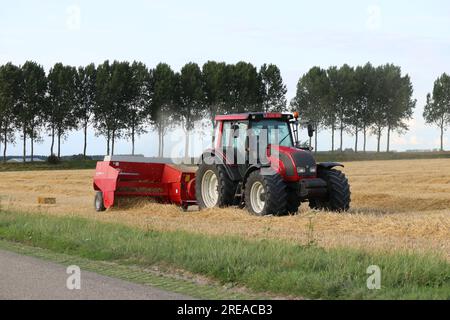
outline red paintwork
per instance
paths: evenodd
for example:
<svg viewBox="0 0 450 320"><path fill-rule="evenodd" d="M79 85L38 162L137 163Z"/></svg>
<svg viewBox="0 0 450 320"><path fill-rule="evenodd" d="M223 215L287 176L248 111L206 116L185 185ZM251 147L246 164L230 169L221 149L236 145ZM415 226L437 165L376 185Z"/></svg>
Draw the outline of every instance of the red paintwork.
<svg viewBox="0 0 450 320"><path fill-rule="evenodd" d="M221 115L217 115L215 118L216 121L236 120L245 120L249 118L249 114L248 113L246 114L239 114Z"/></svg>
<svg viewBox="0 0 450 320"><path fill-rule="evenodd" d="M151 197L165 203L173 203L182 206L192 205L196 204L195 195L195 171L169 164L157 163L124 162L110 161L102 161L97 164L93 185L95 190L103 192L104 204L107 209L114 205L115 198L124 196L128 197L133 196Z"/></svg>
<svg viewBox="0 0 450 320"><path fill-rule="evenodd" d="M273 154L268 156L272 167L282 176L284 181L291 182L297 182L302 179L310 179L317 178L316 174L307 177L299 176L296 170L294 176L287 176L285 167L283 163L279 157L278 158ZM278 150L278 152L287 155L295 168L295 162L291 154L301 152L307 152L296 148L289 147L283 146L269 146L273 149Z"/></svg>
<svg viewBox="0 0 450 320"><path fill-rule="evenodd" d="M216 121L224 121L241 120L245 120L249 119L249 117L254 115L257 116L262 116L262 117L267 119L274 118L279 119L283 117L283 115L285 116L289 115L285 113L284 114L279 112L266 112L268 113L260 112L255 112L251 113L232 114L226 115L217 115L215 118Z"/></svg>

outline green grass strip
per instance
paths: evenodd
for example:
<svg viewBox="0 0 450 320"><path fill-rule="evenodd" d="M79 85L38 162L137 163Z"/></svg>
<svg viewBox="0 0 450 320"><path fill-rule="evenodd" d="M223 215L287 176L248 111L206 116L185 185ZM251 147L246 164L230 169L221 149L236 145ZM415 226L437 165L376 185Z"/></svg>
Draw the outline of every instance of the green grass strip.
<svg viewBox="0 0 450 320"><path fill-rule="evenodd" d="M113 262L122 265L135 265L145 268L154 265L167 265L216 279L223 284L233 284L246 287L256 292L269 292L274 294L327 299L450 299L450 264L444 259L434 255L422 255L406 253L369 253L364 251L343 248L326 250L315 246L302 246L274 240L248 240L237 237L221 236L207 236L182 232L164 232L138 229L117 224L107 223L72 217L60 217L12 212L0 212L0 239L18 242L47 249L51 251L92 260ZM381 290L369 290L366 285L367 278L366 269L373 264L381 268Z"/></svg>
<svg viewBox="0 0 450 320"><path fill-rule="evenodd" d="M162 274L156 274L150 271L136 266L132 266L102 261L96 261L70 255L58 253L45 249L30 246L19 243L0 240L0 249L9 251L50 261L67 266L72 265L77 265L83 270L89 271L104 275L136 283L155 287L169 291L179 293L193 298L206 299L259 299L264 298L267 296L236 291L214 284L200 284Z"/></svg>

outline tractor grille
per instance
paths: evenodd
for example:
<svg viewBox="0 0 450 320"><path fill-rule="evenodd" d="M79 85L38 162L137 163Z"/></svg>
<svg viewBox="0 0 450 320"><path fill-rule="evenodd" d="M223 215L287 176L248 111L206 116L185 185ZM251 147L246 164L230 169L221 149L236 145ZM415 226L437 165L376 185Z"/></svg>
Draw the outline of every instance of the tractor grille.
<svg viewBox="0 0 450 320"><path fill-rule="evenodd" d="M315 167L316 163L314 158L310 152L304 151L298 151L292 154L296 168L297 167L306 167L306 172L301 176L314 176L317 174L315 173L310 173L310 168Z"/></svg>

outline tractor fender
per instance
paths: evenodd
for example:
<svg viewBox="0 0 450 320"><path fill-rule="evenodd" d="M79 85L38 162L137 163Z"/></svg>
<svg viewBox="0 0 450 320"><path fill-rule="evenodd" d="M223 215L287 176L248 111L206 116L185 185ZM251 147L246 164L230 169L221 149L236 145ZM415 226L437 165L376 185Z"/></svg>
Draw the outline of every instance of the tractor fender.
<svg viewBox="0 0 450 320"><path fill-rule="evenodd" d="M242 188L244 188L248 178L253 171L259 170L263 167L270 167L270 166L259 164L255 164L248 167L243 177L242 182Z"/></svg>
<svg viewBox="0 0 450 320"><path fill-rule="evenodd" d="M317 163L318 170L319 168L326 169L331 169L335 167L344 167L344 165L340 163L336 162L324 162L320 163Z"/></svg>
<svg viewBox="0 0 450 320"><path fill-rule="evenodd" d="M241 180L241 176L240 174L237 166L227 165L223 155L219 154L218 154L213 150L206 150L202 155L200 159L200 163L213 164L219 165L224 167L225 171L229 178L233 181L239 181Z"/></svg>

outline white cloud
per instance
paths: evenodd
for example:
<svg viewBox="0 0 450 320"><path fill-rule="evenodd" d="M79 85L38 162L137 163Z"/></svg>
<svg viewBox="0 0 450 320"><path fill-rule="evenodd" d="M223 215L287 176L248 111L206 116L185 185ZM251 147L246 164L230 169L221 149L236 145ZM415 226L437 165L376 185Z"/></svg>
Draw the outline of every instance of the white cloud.
<svg viewBox="0 0 450 320"><path fill-rule="evenodd" d="M376 5L372 5L367 8L367 12L368 16L366 22L366 26L368 30L372 31L376 31L381 29L382 23L382 15L381 8Z"/></svg>
<svg viewBox="0 0 450 320"><path fill-rule="evenodd" d="M76 31L81 29L81 10L79 6L77 5L71 5L66 8L66 28L71 31Z"/></svg>

